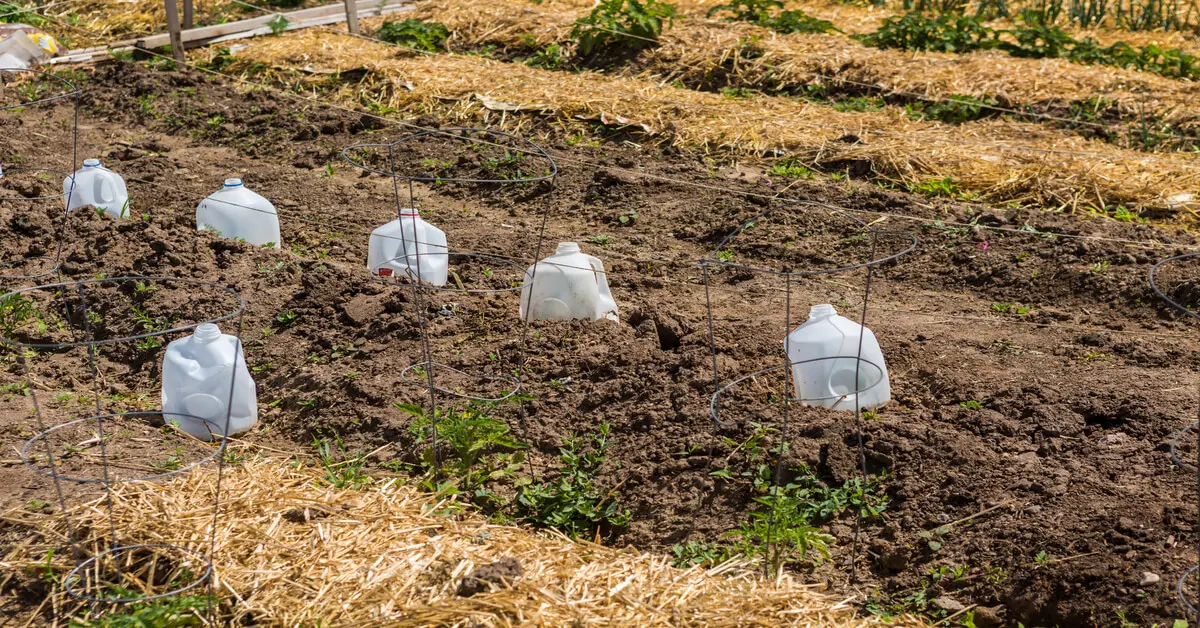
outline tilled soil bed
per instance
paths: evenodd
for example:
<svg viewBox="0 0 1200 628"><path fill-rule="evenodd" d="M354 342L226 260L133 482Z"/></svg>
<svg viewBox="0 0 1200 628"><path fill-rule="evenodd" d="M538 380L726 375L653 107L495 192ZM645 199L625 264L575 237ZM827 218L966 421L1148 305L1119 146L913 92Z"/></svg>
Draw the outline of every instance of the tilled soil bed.
<svg viewBox="0 0 1200 628"><path fill-rule="evenodd" d="M132 63L107 63L88 73L80 120L80 158L98 156L130 182L131 218L119 221L82 210L61 221L55 204L0 202L3 260L54 254L56 229L64 232L63 280L142 275L212 280L236 290L248 303L242 335L258 386L261 425L242 438L278 450L310 453L313 436L340 436L348 451L372 452L375 465L416 461L409 416L394 404L426 402L426 391L405 381L404 368L424 360L418 312L427 317L434 360L472 374L511 375L525 358L524 401L493 408L531 448L529 470L550 474L563 437L612 424L612 444L598 480L630 509L631 521L607 541L668 550L689 541L719 542L753 510L755 494L739 474L755 465L740 445L761 425L773 426L762 451L791 439L785 468L807 468L834 487L858 475L859 435L853 413L792 406L783 430L782 377L764 376L736 386L722 401L719 427L708 411L714 388L706 303L709 298L721 385L781 362L784 331L801 323L815 303L832 303L849 318L862 316L864 270L791 279L737 268L710 268L708 290L698 261L747 220L754 223L724 246L720 258L759 268L800 272L862 262L872 243L856 223L824 207L783 202L776 195L849 207L877 229L908 232L920 239L912 253L874 268L867 317L886 354L894 401L861 423L867 470L881 479L891 503L857 532L848 512L828 523L833 553L808 576L859 598L866 608L951 614L970 605L977 625L1116 625L1121 617L1148 625L1182 615L1174 585L1195 559L1195 475L1172 466L1168 443L1196 414L1194 326L1160 303L1145 279L1152 263L1195 246L1193 235L1141 224L925 199L857 181L781 181L748 164L725 164L616 139L589 147L525 117L523 134L560 156L557 185L428 183L414 187L425 218L447 231L452 249L496 258L458 258L461 287L499 290L491 293L433 292L372 280L366 272L367 233L396 216L392 179L353 169L339 155L346 145L396 140L412 131L366 115L310 105L273 91L244 92L190 73L154 72ZM548 197L543 257L560 241L576 241L606 262L621 322L520 324L515 284L535 253ZM240 176L281 211L283 249L260 248L195 231L194 206L229 176ZM547 163L477 141L434 134L397 148L397 166L446 178L495 174L510 179L546 172ZM35 432L20 364L8 356L0 385L0 434L5 450L0 505L23 508L52 494L49 483L20 464L16 452ZM63 351L29 357L33 388L51 424L95 415L86 353ZM70 162L69 104L61 102L5 116L0 153L6 163ZM103 412L158 407L159 348L101 350ZM1196 303L1195 270L1183 262L1162 271L1163 287L1186 304ZM98 304L114 335L140 326L117 296ZM444 379L446 387L487 397L503 391L500 379ZM161 314L177 324L212 313L163 296ZM49 178L5 183L27 197L55 191L60 182ZM875 257L904 249L907 239L884 235ZM31 595L16 578L3 595ZM443 394L438 404L463 403Z"/></svg>

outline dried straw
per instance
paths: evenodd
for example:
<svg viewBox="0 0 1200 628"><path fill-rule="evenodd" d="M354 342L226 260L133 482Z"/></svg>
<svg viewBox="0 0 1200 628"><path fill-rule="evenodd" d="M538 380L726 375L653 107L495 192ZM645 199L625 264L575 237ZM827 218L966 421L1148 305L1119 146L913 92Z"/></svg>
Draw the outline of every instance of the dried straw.
<svg viewBox="0 0 1200 628"><path fill-rule="evenodd" d="M584 626L862 626L879 622L856 617L845 601L829 597L787 574L768 582L752 574L744 563L732 561L710 570L672 568L666 558L630 549L616 549L505 525L493 525L475 514L443 514L453 506L392 479L360 491L330 489L313 469L295 469L284 461L259 461L226 473L222 486L222 510L216 533L215 563L220 595L235 611L231 621L270 625L395 626ZM196 472L165 485L129 484L118 488L118 529L141 542L189 542L202 549L210 531L215 471ZM458 587L479 567L509 557L519 560L522 575L492 582L490 590L465 598ZM40 556L26 545L0 563L0 570L37 568ZM108 522L103 508L87 507L75 519L84 529L105 530ZM41 515L42 526L53 526L58 519ZM904 619L901 624L920 625L915 619Z"/></svg>
<svg viewBox="0 0 1200 628"><path fill-rule="evenodd" d="M333 99L359 105L366 97L408 113L436 112L453 119L497 125L520 109L549 113L566 122L581 118L643 126L665 142L745 154L788 153L807 163L838 167L868 164L881 176L905 183L950 176L991 201L1028 201L1067 208L1123 204L1136 207L1168 206L1168 196L1196 191L1200 177L1200 157L1184 154L1154 157L1040 125L990 119L956 126L913 121L897 111L843 112L788 97L763 97L741 100L626 77L547 71L472 57L412 54L392 47L324 30L310 30L255 41L238 53L235 69L263 72L292 87L297 79L334 88ZM337 74L362 69L366 75L355 84L328 80ZM1041 152L1013 149L1012 145L1035 147ZM867 130L887 131L888 135L873 134Z"/></svg>
<svg viewBox="0 0 1200 628"><path fill-rule="evenodd" d="M1196 119L1194 83L1147 73L1104 66L1075 64L1061 59L1021 59L997 51L961 54L911 52L870 48L842 35L791 34L783 35L745 23L731 23L704 18L705 4L696 4L661 37L661 46L645 53L638 67L647 76L666 82L679 78L690 84L706 83L713 74L725 75L730 84L793 91L825 77L834 82L840 79L937 99L955 95L994 98L1009 108L1106 98L1130 114L1155 114L1172 123ZM521 0L444 0L419 5L415 17L443 22L453 31L450 47L496 43L523 48L567 41L574 20L588 11L571 1L532 5ZM831 20L846 32L844 12L871 14L873 31L881 18L879 8L838 4L835 8L822 4L828 12L813 11L813 15ZM752 42L757 54L749 59L745 53L746 42ZM1128 39L1129 33L1109 34L1104 36ZM1147 41L1167 34L1142 34ZM365 21L373 27L383 19Z"/></svg>

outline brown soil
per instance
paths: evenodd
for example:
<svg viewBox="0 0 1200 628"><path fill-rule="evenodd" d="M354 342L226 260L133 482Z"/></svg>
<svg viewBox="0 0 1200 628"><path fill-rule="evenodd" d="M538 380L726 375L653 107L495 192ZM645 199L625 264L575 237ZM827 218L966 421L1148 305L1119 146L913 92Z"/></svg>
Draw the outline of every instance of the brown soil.
<svg viewBox="0 0 1200 628"><path fill-rule="evenodd" d="M745 463L725 438L740 442L758 421L782 427L777 381L764 377L729 394L717 429L708 414L713 378L700 259L741 223L768 212L727 246L737 263L802 272L861 260L869 247L853 223L822 208L768 200L777 193L854 208L882 228L911 231L921 239L916 251L873 272L868 319L888 358L894 401L863 426L869 471L884 472L891 503L881 520L866 523L856 553L852 518L832 522L833 557L810 577L859 596L939 598L976 605L976 622L1035 625L1114 625L1119 610L1131 621L1160 624L1182 613L1173 589L1179 575L1194 562L1195 476L1173 467L1167 449L1172 434L1192 421L1198 400L1189 374L1200 358L1190 328L1155 298L1145 278L1152 262L1196 244L1194 237L1145 225L936 202L856 182L779 182L746 164L713 167L699 157L611 142L595 148L574 147L535 120L533 132L552 151L599 167L562 159L543 250L572 239L605 260L621 311L621 323L531 325L524 422L515 403L496 408L534 448L533 469L545 474L564 435L612 423L614 438L602 479L632 511L632 522L613 542L661 549L688 540L716 540L743 521L751 505L748 487L710 473ZM370 280L365 269L367 232L395 215L390 179L353 170L339 159L341 147L403 136L372 117L310 107L267 92L244 93L197 77L114 63L100 67L89 81L81 123L81 157L98 156L130 182L133 219L118 222L83 210L65 220L64 278L134 275L176 276L218 282L237 290L248 304L242 334L259 388L261 425L245 438L273 449L309 453L313 434L339 434L354 452L384 448L378 460L411 459L405 427L411 420L394 402L422 403L426 392L403 381L400 370L423 359L411 290ZM795 279L724 268L709 277L718 363L723 382L779 363L784 330L802 322L811 303L833 302L845 316L859 317L865 277L861 271ZM533 257L548 185L418 185L425 217L447 231L454 249L510 257L519 269ZM520 361L522 333L516 293L483 294L424 293L435 360L471 373L510 374ZM195 232L193 207L235 174L276 204L282 216L284 250L263 249ZM788 427L792 464L806 463L833 485L855 476L859 452L853 414L792 407ZM36 396L51 423L94 415L86 354L77 349L30 358ZM34 431L29 396L0 392L0 436L5 450L0 505L21 507L53 494L47 482L12 459ZM159 362L118 343L99 355L103 412L157 407ZM67 106L28 109L0 140L0 154L34 162L70 152ZM3 260L54 253L55 205L0 202ZM410 169L494 172L504 150L432 135L398 152L397 163ZM520 271L475 263L461 266L467 287L502 287ZM137 328L118 292L96 303L113 334ZM1161 281L1174 296L1195 302L1194 273L1182 265L1165 270ZM966 566L963 580L931 582L929 573L941 566ZM952 527L934 552L920 533L974 516ZM8 357L0 385L22 382L18 362ZM183 319L201 316L165 297L163 308ZM448 384L476 392L495 392L467 378ZM165 443L143 463L162 462L174 447ZM895 251L903 240L884 237L878 249ZM288 325L275 319L289 309L298 316ZM612 236L606 246L585 243L601 234ZM853 555L861 583L848 582ZM17 183L27 196L39 183ZM1143 586L1145 571L1161 578Z"/></svg>

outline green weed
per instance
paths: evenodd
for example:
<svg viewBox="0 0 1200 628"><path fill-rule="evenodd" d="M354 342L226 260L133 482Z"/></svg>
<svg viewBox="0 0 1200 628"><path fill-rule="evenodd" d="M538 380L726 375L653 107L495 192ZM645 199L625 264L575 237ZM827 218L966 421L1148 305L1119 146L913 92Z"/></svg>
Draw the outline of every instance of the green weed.
<svg viewBox="0 0 1200 628"><path fill-rule="evenodd" d="M708 12L709 18L719 13L728 13L727 20L752 23L782 33L819 33L840 32L830 21L814 18L800 10L782 10L784 3L779 0L733 0L728 4L715 5ZM772 12L779 8L778 14Z"/></svg>
<svg viewBox="0 0 1200 628"><path fill-rule="evenodd" d="M333 488L338 489L350 488L357 489L373 483L373 479L365 473L366 459L364 455L349 455L340 437L335 436L333 440L326 438L314 438L313 445L317 451L318 461L324 472L323 481Z"/></svg>
<svg viewBox="0 0 1200 628"><path fill-rule="evenodd" d="M666 27L670 26L676 16L676 10L673 5L657 0L601 0L586 17L577 19L570 36L577 44L579 53L586 57L604 51L622 53L635 52L654 45Z"/></svg>
<svg viewBox="0 0 1200 628"><path fill-rule="evenodd" d="M416 19L407 19L401 22L385 21L375 34L376 38L391 43L410 48L432 52L444 50L446 41L449 37L449 30L445 25L435 21L424 21Z"/></svg>
<svg viewBox="0 0 1200 628"><path fill-rule="evenodd" d="M448 477L449 484L441 483L438 490L441 495L461 494L477 505L492 508L502 505L503 501L489 486L493 483L515 476L524 460L524 450L528 446L512 437L509 426L490 415L495 404L475 403L463 409L439 409L434 420L430 420L422 407L410 404L395 404L398 408L417 418L408 428L418 445L426 445L420 459L422 466L434 479ZM438 468L434 469L433 450L439 451ZM437 442L433 440L436 432Z"/></svg>
<svg viewBox="0 0 1200 628"><path fill-rule="evenodd" d="M518 513L527 522L556 529L574 538L608 532L624 527L630 521L630 515L613 491L605 491L596 485L596 477L606 460L606 453L610 443L610 425L602 424L597 433L589 436L570 435L565 438L559 454L560 465L553 481L524 486L518 491L517 500Z"/></svg>

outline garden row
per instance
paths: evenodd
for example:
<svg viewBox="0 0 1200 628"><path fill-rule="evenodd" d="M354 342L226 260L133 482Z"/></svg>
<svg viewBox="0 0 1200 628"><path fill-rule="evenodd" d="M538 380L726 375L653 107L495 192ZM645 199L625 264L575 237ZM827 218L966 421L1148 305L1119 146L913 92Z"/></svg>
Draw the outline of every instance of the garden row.
<svg viewBox="0 0 1200 628"><path fill-rule="evenodd" d="M972 18L947 14L937 17L916 13L888 19L880 30L848 38L832 32L833 24L773 3L742 0L709 10L718 20L693 15L677 18L670 4L608 2L588 11L563 12L505 0L422 5L414 19L378 26L375 37L427 51L452 51L496 58L551 70L596 70L628 76L646 75L681 87L720 92L731 96L786 95L841 109L872 110L893 107L915 119L957 123L991 116L1045 124L1142 151L1187 151L1196 144L1196 119L1188 105L1190 84L1149 72L1107 69L1127 66L1191 76L1198 70L1191 54L1148 44L1137 49L1120 43L1102 47L1092 39L1074 40L1060 28L1042 25L998 32ZM935 54L926 51L970 51L1011 48L1011 56ZM1109 65L1080 65L1065 60L1068 55Z"/></svg>

